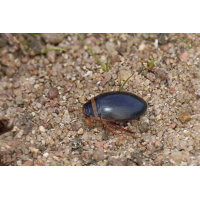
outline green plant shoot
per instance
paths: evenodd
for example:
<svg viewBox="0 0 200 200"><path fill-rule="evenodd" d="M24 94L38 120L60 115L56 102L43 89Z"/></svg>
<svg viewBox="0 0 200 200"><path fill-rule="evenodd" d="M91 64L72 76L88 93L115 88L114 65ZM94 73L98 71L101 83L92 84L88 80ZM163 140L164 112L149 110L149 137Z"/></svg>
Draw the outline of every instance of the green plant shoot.
<svg viewBox="0 0 200 200"><path fill-rule="evenodd" d="M153 69L154 65L154 60L150 60L152 61L148 62L148 69L146 69L146 72L151 71Z"/></svg>
<svg viewBox="0 0 200 200"><path fill-rule="evenodd" d="M33 36L31 37L35 37L35 33L29 33Z"/></svg>
<svg viewBox="0 0 200 200"><path fill-rule="evenodd" d="M46 49L45 50L40 52L41 54L45 54L47 51L52 50L56 50L65 51L66 53L66 50L61 48L55 47L51 47Z"/></svg>
<svg viewBox="0 0 200 200"><path fill-rule="evenodd" d="M109 55L107 55L107 59L106 66L106 70L109 71L108 64Z"/></svg>
<svg viewBox="0 0 200 200"><path fill-rule="evenodd" d="M119 91L122 91L123 89L123 88L127 82L133 75L133 73L131 76L127 78L120 88Z"/></svg>
<svg viewBox="0 0 200 200"><path fill-rule="evenodd" d="M85 41L80 35L81 34L77 33L78 37L82 40L85 45L86 45L90 52L94 57L97 61L107 73L108 71L108 55L107 58L106 68L102 63L97 57L92 50Z"/></svg>
<svg viewBox="0 0 200 200"><path fill-rule="evenodd" d="M154 60L151 60L148 64L149 67L150 65L151 69L154 65Z"/></svg>
<svg viewBox="0 0 200 200"><path fill-rule="evenodd" d="M177 37L174 38L177 39L181 41L187 45L190 50L193 46L193 42L191 38L190 46L188 43L189 42L187 42L181 38Z"/></svg>

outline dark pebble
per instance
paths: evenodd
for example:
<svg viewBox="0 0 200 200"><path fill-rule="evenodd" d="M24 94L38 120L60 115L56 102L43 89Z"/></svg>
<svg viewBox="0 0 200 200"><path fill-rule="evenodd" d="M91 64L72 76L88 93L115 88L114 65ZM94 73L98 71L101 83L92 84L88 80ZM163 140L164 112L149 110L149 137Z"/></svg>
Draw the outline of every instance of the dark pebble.
<svg viewBox="0 0 200 200"><path fill-rule="evenodd" d="M8 107L7 103L4 103L2 107L4 110L8 109Z"/></svg>
<svg viewBox="0 0 200 200"><path fill-rule="evenodd" d="M124 55L122 54L126 52L126 51L127 50L121 47L117 47L116 50L120 55Z"/></svg>
<svg viewBox="0 0 200 200"><path fill-rule="evenodd" d="M160 33L158 36L158 40L159 44L163 45L167 43L168 41L168 35L163 33Z"/></svg>
<svg viewBox="0 0 200 200"><path fill-rule="evenodd" d="M59 110L56 109L55 112L57 114L59 114Z"/></svg>
<svg viewBox="0 0 200 200"><path fill-rule="evenodd" d="M82 140L78 138L74 139L71 143L72 147L72 149L79 149L77 148L81 147L82 143Z"/></svg>
<svg viewBox="0 0 200 200"><path fill-rule="evenodd" d="M53 148L52 146L51 151L58 151L58 148L54 147Z"/></svg>
<svg viewBox="0 0 200 200"><path fill-rule="evenodd" d="M197 100L200 99L200 95L197 94L196 97Z"/></svg>
<svg viewBox="0 0 200 200"><path fill-rule="evenodd" d="M24 108L24 104L19 104L16 106L23 108Z"/></svg>
<svg viewBox="0 0 200 200"><path fill-rule="evenodd" d="M41 145L40 147L39 145L39 150L42 152L46 150L46 147Z"/></svg>

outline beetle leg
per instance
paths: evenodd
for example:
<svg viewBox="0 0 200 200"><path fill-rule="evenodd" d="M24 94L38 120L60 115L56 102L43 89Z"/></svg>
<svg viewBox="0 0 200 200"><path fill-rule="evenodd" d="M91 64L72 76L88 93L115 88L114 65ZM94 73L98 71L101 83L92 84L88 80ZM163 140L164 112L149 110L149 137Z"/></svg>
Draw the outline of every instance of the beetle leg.
<svg viewBox="0 0 200 200"><path fill-rule="evenodd" d="M118 133L115 132L115 131L113 131L113 129L111 127L108 126L107 122L103 121L102 122L106 126L107 129L114 134L113 134L118 135ZM119 134L120 134L120 133Z"/></svg>
<svg viewBox="0 0 200 200"><path fill-rule="evenodd" d="M85 121L86 125L89 126L91 125L92 121L92 119L90 118L86 118Z"/></svg>
<svg viewBox="0 0 200 200"><path fill-rule="evenodd" d="M119 129L128 133L134 134L136 132L132 132L127 130L123 128L119 125L109 122L110 124Z"/></svg>

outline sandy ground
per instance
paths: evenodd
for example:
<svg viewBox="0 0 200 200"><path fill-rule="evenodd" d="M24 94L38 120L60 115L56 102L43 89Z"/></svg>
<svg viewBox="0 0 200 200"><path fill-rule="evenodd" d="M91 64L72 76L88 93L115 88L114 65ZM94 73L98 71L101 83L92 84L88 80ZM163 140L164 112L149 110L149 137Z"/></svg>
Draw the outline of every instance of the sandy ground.
<svg viewBox="0 0 200 200"><path fill-rule="evenodd" d="M107 53L109 57L109 71L105 72L76 34L13 34L20 43L24 45L24 50L18 50L18 47L3 34L0 35L0 131L6 131L0 135L0 165L47 165L91 166L124 165L138 166L161 165L200 165L200 159L200 65L199 61L200 53L200 34L81 34L84 39L101 61L105 64ZM130 121L126 129L137 133L134 134L126 133L115 135L111 133L99 122L93 122L91 126L86 126L82 110L83 104L100 93L119 90L120 86L132 73L133 75L122 90L131 92L143 98L148 104L147 112L137 121ZM48 47L57 47L65 49L66 51L51 50L44 54L39 53ZM154 59L154 67L150 68L147 64ZM13 125L13 129L9 132L9 125ZM188 45L176 37L176 36L186 41Z"/></svg>

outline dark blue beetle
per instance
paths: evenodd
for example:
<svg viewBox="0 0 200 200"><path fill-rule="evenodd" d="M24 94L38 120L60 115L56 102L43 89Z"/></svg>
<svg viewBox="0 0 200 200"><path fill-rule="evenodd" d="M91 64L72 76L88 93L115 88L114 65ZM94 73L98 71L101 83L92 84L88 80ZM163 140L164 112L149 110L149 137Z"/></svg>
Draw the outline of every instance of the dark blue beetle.
<svg viewBox="0 0 200 200"><path fill-rule="evenodd" d="M147 103L141 98L134 94L128 92L124 92L115 91L111 92L103 93L91 99L91 100L84 104L83 108L83 112L85 116L89 119L93 119L102 121L110 131L114 133L111 129L109 125L111 125L120 129L123 131L130 132L116 124L113 123L118 122L127 122L131 120L137 119L142 115L143 115L147 108ZM87 124L89 125L92 121L88 121Z"/></svg>

